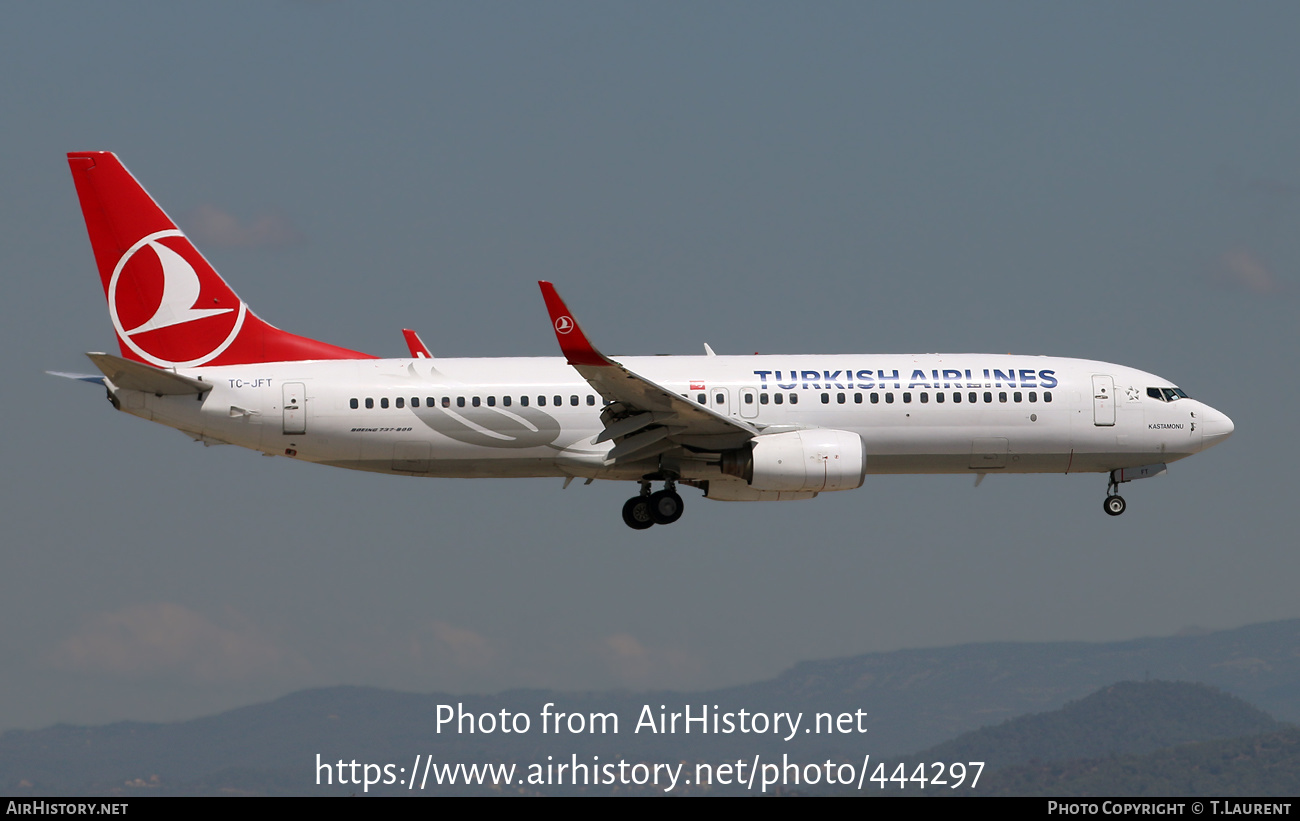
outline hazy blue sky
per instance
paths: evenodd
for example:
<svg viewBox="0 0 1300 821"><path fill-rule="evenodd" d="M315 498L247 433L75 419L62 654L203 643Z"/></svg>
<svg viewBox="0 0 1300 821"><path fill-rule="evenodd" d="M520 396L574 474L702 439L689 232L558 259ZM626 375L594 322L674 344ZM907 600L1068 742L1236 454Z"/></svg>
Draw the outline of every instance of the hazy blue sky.
<svg viewBox="0 0 1300 821"><path fill-rule="evenodd" d="M1300 7L1293 4L247 3L48 3L8 3L1 32L0 341L10 362L1 445L5 537L0 555L0 729L72 721L187 718L313 686L340 684L480 692L520 686L697 688L766 678L800 659L985 640L1118 639L1300 616L1295 414L1300 200ZM551 355L557 351L535 280L555 280L596 343L612 353L806 353L963 351L1043 353L1115 361L1160 374L1233 417L1237 434L1226 444L1125 489L1126 515L1103 515L1104 476L968 477L869 477L864 489L797 504L714 504L689 491L682 523L635 534L618 517L632 485L413 479L351 473L196 444L180 433L113 412L99 391L42 372L91 368L81 353L115 346L64 152L115 150L264 319L299 333L380 355L404 355L401 327L416 327L437 356Z"/></svg>

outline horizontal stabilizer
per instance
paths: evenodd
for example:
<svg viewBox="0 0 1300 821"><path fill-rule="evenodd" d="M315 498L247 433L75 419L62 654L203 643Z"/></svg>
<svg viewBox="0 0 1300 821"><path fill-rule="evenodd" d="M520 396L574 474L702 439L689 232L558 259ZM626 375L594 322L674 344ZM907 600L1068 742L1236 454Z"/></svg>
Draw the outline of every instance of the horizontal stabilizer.
<svg viewBox="0 0 1300 821"><path fill-rule="evenodd" d="M115 387L162 395L200 395L212 389L213 384L106 353L91 352L86 354Z"/></svg>
<svg viewBox="0 0 1300 821"><path fill-rule="evenodd" d="M46 371L47 374L77 381L81 381L94 384L104 385L104 377L100 375L94 375L66 372Z"/></svg>

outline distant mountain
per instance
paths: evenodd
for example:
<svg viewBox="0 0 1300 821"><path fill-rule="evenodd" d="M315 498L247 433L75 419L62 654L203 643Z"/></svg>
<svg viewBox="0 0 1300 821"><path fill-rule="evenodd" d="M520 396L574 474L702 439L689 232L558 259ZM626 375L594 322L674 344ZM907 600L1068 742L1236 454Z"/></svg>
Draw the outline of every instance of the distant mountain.
<svg viewBox="0 0 1300 821"><path fill-rule="evenodd" d="M869 654L852 658L802 663L770 681L704 692L602 693L511 691L490 696L420 695L353 687L303 691L275 701L191 721L167 724L128 722L98 727L59 726L37 731L11 731L0 735L0 790L57 794L109 789L165 790L188 784L192 789L315 792L316 754L324 761L408 762L418 753L449 761L557 762L568 758L665 762L715 762L744 757L857 760L867 753L875 760L924 749L972 730L1026 714L1055 710L1116 681L1150 678L1207 683L1261 707L1283 720L1300 721L1300 619L1207 634L1107 643L996 643ZM633 732L644 709L657 714L710 709L756 713L804 712L799 733L786 742L786 732L715 734ZM437 707L460 703L471 713L525 712L532 718L532 729L525 734L437 732ZM615 713L620 732L542 733L538 716L547 702L568 713ZM866 710L868 733L812 734L818 711L834 716Z"/></svg>
<svg viewBox="0 0 1300 821"><path fill-rule="evenodd" d="M1300 794L1300 729L1292 728L1276 733L1180 746L1145 754L1023 765L988 774L974 791L960 790L963 794L1071 797L1076 796L1109 796L1142 797L1172 796L1222 799L1237 797L1293 797Z"/></svg>
<svg viewBox="0 0 1300 821"><path fill-rule="evenodd" d="M1030 762L1043 763L1145 753L1189 743L1275 733L1289 728L1242 700L1206 685L1187 682L1118 682L1053 712L1022 716L963 735L907 758L923 761L984 761L988 772Z"/></svg>
<svg viewBox="0 0 1300 821"><path fill-rule="evenodd" d="M1283 721L1300 723L1300 620L1287 620L1204 634L1103 643L985 643L943 648L906 650L800 664L772 680L725 691L739 699L772 704L828 701L838 705L856 704L872 712L870 746L873 753L888 754L920 750L967 731L1027 713L1053 710L1117 681L1154 679L1203 682L1243 699Z"/></svg>

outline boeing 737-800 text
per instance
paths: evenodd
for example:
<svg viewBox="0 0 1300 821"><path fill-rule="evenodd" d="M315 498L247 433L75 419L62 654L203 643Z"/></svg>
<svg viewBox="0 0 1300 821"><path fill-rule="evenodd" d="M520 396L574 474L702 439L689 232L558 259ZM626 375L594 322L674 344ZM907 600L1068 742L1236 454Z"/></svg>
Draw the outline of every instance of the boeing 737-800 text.
<svg viewBox="0 0 1300 821"><path fill-rule="evenodd" d="M611 360L592 345L551 283L539 283L563 358L435 359L413 331L405 330L410 358L382 359L282 331L255 316L111 152L69 153L68 157L121 354L88 353L103 376L64 375L104 385L115 408L183 431L204 444L227 443L323 465L412 476L453 477L553 477L634 481L641 489L623 508L624 522L636 529L675 522L683 511L678 485L699 488L706 498L733 501L792 500L861 487L867 474L953 473L1048 473L1094 472L1109 474L1104 509L1113 516L1125 511L1119 484L1161 474L1167 465L1225 440L1234 429L1228 417L1154 374L1103 362L1051 357L984 354L725 356L623 357Z"/></svg>

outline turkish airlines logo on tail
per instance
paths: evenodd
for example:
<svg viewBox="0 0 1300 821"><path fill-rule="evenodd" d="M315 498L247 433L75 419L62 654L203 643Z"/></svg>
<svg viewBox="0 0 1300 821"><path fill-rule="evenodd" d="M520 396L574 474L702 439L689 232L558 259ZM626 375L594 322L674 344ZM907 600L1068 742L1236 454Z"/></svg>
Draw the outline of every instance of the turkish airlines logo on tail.
<svg viewBox="0 0 1300 821"><path fill-rule="evenodd" d="M147 362L163 367L193 367L209 362L225 350L237 338L248 309L202 258L179 230L173 229L152 234L140 239L119 259L109 283L108 298L111 319L122 342ZM205 282L195 265L208 274ZM162 241L173 237L180 239L169 244Z"/></svg>
<svg viewBox="0 0 1300 821"><path fill-rule="evenodd" d="M196 271L186 260L174 251L157 242L149 242L146 246L154 251L161 265L163 273L163 289L160 302L152 317L144 323L126 332L128 337L143 332L194 321L208 317L233 312L233 308L203 309L196 307L202 287Z"/></svg>
<svg viewBox="0 0 1300 821"><path fill-rule="evenodd" d="M562 315L555 320L554 327L558 334L566 334L572 331L575 325L572 319L567 315Z"/></svg>

